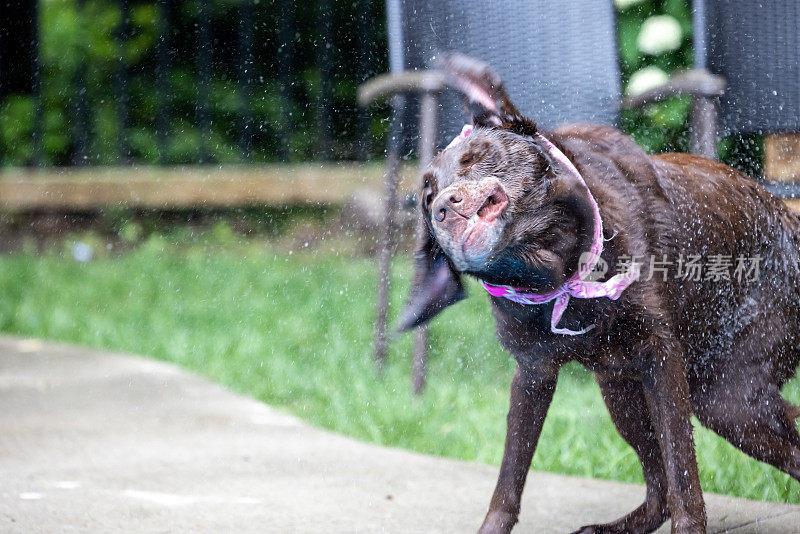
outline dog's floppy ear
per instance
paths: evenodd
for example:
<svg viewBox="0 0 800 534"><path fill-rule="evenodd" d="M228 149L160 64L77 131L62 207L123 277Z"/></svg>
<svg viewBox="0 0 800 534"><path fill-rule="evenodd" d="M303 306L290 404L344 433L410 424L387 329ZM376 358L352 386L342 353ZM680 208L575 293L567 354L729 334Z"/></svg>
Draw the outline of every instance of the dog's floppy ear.
<svg viewBox="0 0 800 534"><path fill-rule="evenodd" d="M448 84L462 92L465 98L465 105L474 125L481 127L494 127L514 130L518 133L533 136L536 132L535 122L522 116L508 95L501 77L487 64L474 58L455 53L450 53L444 55L437 65L445 74Z"/></svg>
<svg viewBox="0 0 800 534"><path fill-rule="evenodd" d="M403 332L427 322L445 308L465 298L466 294L459 274L454 270L449 261L431 235L426 223L420 219L419 240L417 251L414 256L414 275L410 293L398 325L398 332Z"/></svg>

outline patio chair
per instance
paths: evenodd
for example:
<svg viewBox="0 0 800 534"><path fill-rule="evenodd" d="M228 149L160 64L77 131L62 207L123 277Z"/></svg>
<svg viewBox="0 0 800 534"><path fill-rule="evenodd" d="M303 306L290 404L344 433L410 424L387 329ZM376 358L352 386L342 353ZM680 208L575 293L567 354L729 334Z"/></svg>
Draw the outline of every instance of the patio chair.
<svg viewBox="0 0 800 534"><path fill-rule="evenodd" d="M720 101L720 128L723 135L764 135L765 154L763 184L774 193L785 198L800 197L800 79L800 64L797 59L800 48L800 3L795 0L764 0L759 3L746 0L694 0L695 47L696 65L727 78L726 98Z"/></svg>
<svg viewBox="0 0 800 534"><path fill-rule="evenodd" d="M693 117L690 129L692 152L716 158L716 132L717 100L724 92L724 80L703 70L688 72L672 78L667 84L622 101L614 8L612 0L506 0L490 3L480 0L460 0L449 2L430 0L387 0L387 18L390 55L390 73L376 77L362 85L359 96L360 103L365 106L383 96L393 98L392 126L388 144L383 241L380 259L375 348L375 360L382 363L386 353L386 323L389 277L397 202L397 171L403 134L412 134L400 124L402 108L409 102L408 93L421 94L420 147L420 165L426 165L438 146L442 146L460 130L464 117L459 95L445 89L443 76L434 70L425 70L439 51L454 50L483 59L499 71L520 110L547 128L570 122L615 123L621 107L638 108L669 97L685 94L693 96ZM428 346L427 329L423 325L415 334L412 379L416 393L424 389Z"/></svg>

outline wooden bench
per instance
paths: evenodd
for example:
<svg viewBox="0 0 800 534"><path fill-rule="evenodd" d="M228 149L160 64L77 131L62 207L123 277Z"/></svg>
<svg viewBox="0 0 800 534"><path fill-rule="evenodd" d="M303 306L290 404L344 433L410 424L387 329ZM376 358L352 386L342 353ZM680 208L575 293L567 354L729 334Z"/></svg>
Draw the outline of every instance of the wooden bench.
<svg viewBox="0 0 800 534"><path fill-rule="evenodd" d="M308 204L317 205L343 203L360 188L382 191L385 167L381 164L329 163L305 163L255 166L115 167L85 167L34 169L8 169L0 172L0 209L8 211L89 211L111 207L159 209L211 208ZM410 168L401 173L403 191L411 191L415 179L415 170Z"/></svg>
<svg viewBox="0 0 800 534"><path fill-rule="evenodd" d="M781 134L767 134L764 139L765 156L764 163L764 172L765 178L771 185L770 189L782 196L791 196L795 198L787 198L786 202L794 210L800 212L800 133L783 133Z"/></svg>

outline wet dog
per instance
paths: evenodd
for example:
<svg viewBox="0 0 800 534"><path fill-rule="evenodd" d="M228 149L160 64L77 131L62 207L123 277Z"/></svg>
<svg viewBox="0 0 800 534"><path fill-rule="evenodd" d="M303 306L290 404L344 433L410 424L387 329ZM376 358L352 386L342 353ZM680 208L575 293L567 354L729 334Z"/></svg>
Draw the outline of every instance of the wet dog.
<svg viewBox="0 0 800 534"><path fill-rule="evenodd" d="M418 326L463 297L462 274L479 278L489 293L500 342L515 358L505 450L497 485L480 533L509 532L517 520L524 483L562 364L576 360L595 373L614 425L640 458L647 487L645 503L613 523L582 527L578 532L651 532L671 517L673 533L705 532L706 518L692 435L690 415L746 453L800 479L800 436L793 420L800 412L780 396L781 386L794 375L800 356L800 218L748 176L719 163L687 154L648 155L623 133L605 126L567 126L545 133L515 108L498 77L486 64L452 54L442 64L452 84L464 92L474 125L438 155L422 176L419 195L423 226L415 258L415 277L400 329Z"/></svg>

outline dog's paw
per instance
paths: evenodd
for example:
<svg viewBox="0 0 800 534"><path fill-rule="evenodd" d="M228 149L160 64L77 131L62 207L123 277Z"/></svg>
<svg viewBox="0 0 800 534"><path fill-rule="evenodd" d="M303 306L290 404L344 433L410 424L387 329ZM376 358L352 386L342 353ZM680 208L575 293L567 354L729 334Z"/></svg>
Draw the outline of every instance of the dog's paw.
<svg viewBox="0 0 800 534"><path fill-rule="evenodd" d="M478 534L509 534L517 521L517 518L511 514L502 512L490 512L486 517L481 527L478 532Z"/></svg>

